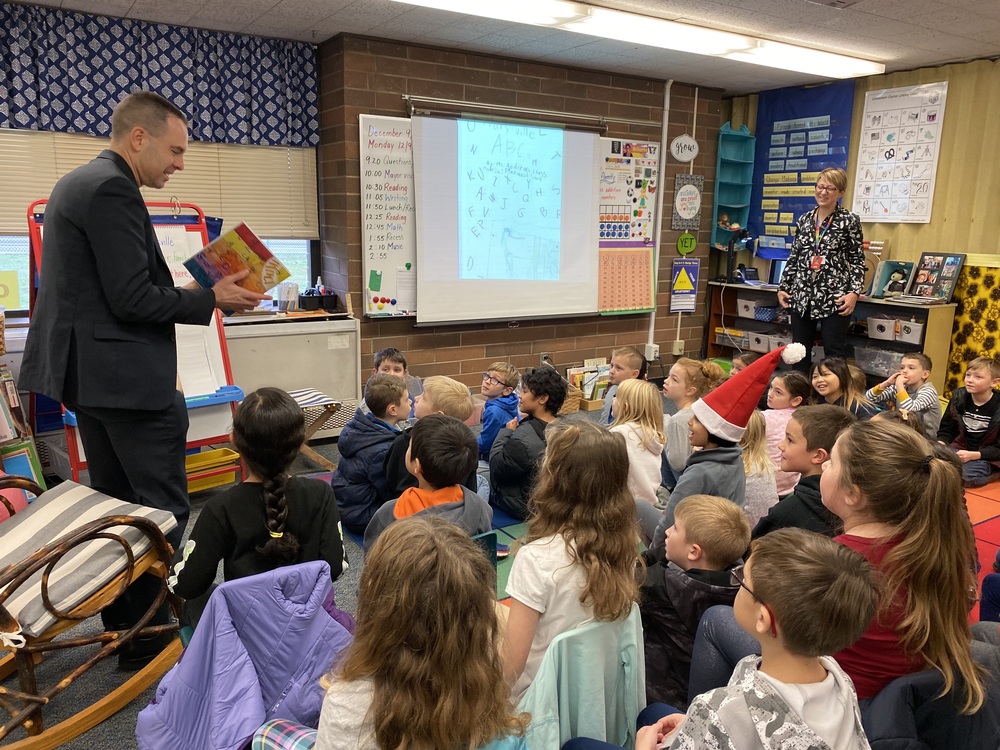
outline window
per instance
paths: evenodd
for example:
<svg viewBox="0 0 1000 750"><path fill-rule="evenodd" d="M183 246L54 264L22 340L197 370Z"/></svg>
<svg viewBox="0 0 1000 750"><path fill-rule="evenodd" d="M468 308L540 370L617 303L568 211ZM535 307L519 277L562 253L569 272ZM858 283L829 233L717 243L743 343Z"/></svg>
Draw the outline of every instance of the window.
<svg viewBox="0 0 1000 750"><path fill-rule="evenodd" d="M310 241L300 239L262 239L264 243L272 253L280 259L288 269L291 275L288 281L298 284L300 293L312 285L315 280L312 270Z"/></svg>

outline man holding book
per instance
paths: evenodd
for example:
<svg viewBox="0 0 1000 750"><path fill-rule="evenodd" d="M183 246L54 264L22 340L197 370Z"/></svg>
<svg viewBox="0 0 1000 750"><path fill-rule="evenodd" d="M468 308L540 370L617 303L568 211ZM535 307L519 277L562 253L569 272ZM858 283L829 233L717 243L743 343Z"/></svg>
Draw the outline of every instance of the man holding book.
<svg viewBox="0 0 1000 750"><path fill-rule="evenodd" d="M174 287L171 273L162 255L140 187L162 188L182 164L187 145L187 120L183 113L167 100L150 92L133 92L117 105L113 113L111 145L92 161L64 176L54 187L45 210L43 254L39 288L26 343L20 378L22 387L54 398L76 412L93 487L119 499L169 511L177 517L178 527L167 539L177 547L189 514L184 458L188 418L183 396L178 390L174 323L209 325L214 308L246 311L266 297L236 285L247 273L228 275L210 289ZM127 594L114 604L124 602L113 626L131 625L146 608ZM135 668L122 652L120 666ZM141 587L142 578L127 593Z"/></svg>

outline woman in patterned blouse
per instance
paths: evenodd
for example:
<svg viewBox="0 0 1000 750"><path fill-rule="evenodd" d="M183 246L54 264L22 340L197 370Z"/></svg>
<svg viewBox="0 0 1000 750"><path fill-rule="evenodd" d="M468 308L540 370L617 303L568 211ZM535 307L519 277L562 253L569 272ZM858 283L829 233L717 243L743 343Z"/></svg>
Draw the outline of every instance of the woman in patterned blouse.
<svg viewBox="0 0 1000 750"><path fill-rule="evenodd" d="M839 205L847 185L847 174L842 168L828 168L819 173L815 189L816 208L802 215L797 222L795 239L779 285L778 302L785 308L790 308L792 341L804 344L807 356L794 366L807 374L811 365L811 351L818 323L826 357L847 358L846 337L852 314L863 286L865 263L862 232L859 217Z"/></svg>

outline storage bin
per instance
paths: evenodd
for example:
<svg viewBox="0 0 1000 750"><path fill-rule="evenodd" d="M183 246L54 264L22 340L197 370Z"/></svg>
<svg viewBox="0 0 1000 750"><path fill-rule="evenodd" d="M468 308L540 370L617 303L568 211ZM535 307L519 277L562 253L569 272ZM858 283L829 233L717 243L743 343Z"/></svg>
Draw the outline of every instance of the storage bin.
<svg viewBox="0 0 1000 750"><path fill-rule="evenodd" d="M868 338L872 339L893 341L896 337L896 328L897 320L893 318L875 317L870 317L867 319L868 327Z"/></svg>
<svg viewBox="0 0 1000 750"><path fill-rule="evenodd" d="M769 337L771 351L787 345L792 342L792 338L790 334L784 333L773 335Z"/></svg>
<svg viewBox="0 0 1000 750"><path fill-rule="evenodd" d="M231 471L200 478L188 480L188 492L192 493L232 483L236 481L240 458L238 453L228 448L219 448L193 454L186 457L185 462L186 471L189 476L194 473L227 467L231 467Z"/></svg>
<svg viewBox="0 0 1000 750"><path fill-rule="evenodd" d="M777 314L779 308L776 306L758 306L754 308L754 318L759 321L768 322L773 322L776 320Z"/></svg>
<svg viewBox="0 0 1000 750"><path fill-rule="evenodd" d="M757 302L752 299L737 298L737 313L739 317L754 319Z"/></svg>
<svg viewBox="0 0 1000 750"><path fill-rule="evenodd" d="M770 351L770 334L766 332L749 332L749 343L748 347L751 351L763 353Z"/></svg>
<svg viewBox="0 0 1000 750"><path fill-rule="evenodd" d="M856 366L864 372L881 376L885 376L898 371L901 365L903 354L899 352L888 351L871 347L862 347L856 346L854 349Z"/></svg>
<svg viewBox="0 0 1000 750"><path fill-rule="evenodd" d="M746 349L749 344L749 337L745 331L738 329L720 327L716 327L715 332L715 343L723 346L734 347L741 349Z"/></svg>
<svg viewBox="0 0 1000 750"><path fill-rule="evenodd" d="M911 321L899 321L898 328L897 340L900 341L919 345L923 343L924 324L919 322Z"/></svg>

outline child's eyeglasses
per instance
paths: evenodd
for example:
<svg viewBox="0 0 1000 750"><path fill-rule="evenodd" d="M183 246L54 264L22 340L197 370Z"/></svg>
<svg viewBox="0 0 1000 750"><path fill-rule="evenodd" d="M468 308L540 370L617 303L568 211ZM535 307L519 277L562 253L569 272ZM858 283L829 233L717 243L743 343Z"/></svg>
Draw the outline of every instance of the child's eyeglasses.
<svg viewBox="0 0 1000 750"><path fill-rule="evenodd" d="M745 583L745 565L740 565L733 568L730 572L730 581L731 585L737 585L745 589L754 599L762 605L769 614L770 620L771 636L777 638L776 626L774 614L770 607L751 590Z"/></svg>
<svg viewBox="0 0 1000 750"><path fill-rule="evenodd" d="M483 380L491 385L496 386L507 385L504 381L499 379L494 376L490 375L487 371L481 374Z"/></svg>

